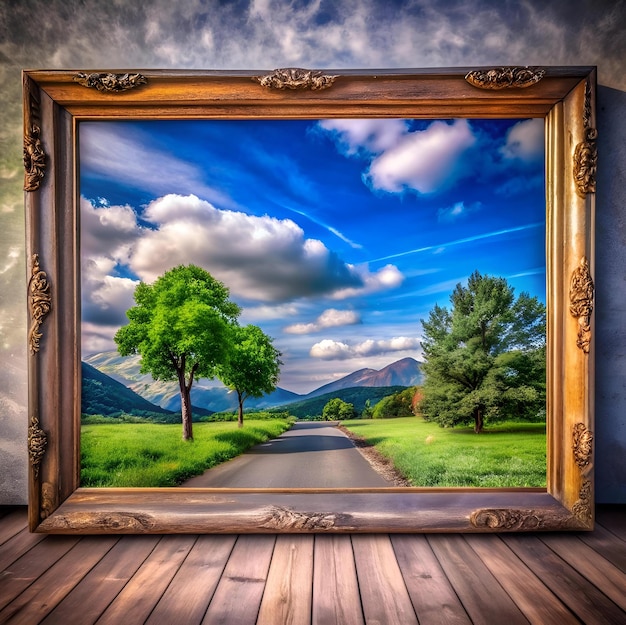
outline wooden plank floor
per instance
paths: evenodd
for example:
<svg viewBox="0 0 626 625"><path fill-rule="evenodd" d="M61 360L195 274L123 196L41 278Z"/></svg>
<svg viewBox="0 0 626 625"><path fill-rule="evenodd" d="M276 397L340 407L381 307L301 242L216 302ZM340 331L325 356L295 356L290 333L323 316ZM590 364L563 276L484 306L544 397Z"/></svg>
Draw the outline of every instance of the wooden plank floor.
<svg viewBox="0 0 626 625"><path fill-rule="evenodd" d="M44 536L27 533L25 508L0 508L0 623L61 625L118 624L130 625L303 624L389 625L432 624L518 625L626 624L626 506L598 507L596 529L591 533L566 533L487 535L374 535L108 536L92 537Z"/></svg>

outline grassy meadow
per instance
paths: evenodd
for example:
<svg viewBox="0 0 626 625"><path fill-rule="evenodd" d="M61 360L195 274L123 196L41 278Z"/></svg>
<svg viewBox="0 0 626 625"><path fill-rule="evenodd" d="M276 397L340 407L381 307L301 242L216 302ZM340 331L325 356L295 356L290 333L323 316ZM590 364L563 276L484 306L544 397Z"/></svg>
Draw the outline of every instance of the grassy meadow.
<svg viewBox="0 0 626 625"><path fill-rule="evenodd" d="M281 418L277 419L245 420L243 429L238 428L236 422L194 423L194 440L185 442L181 438L181 424L136 423L100 424L83 425L81 429L81 487L166 487L175 486L215 465L235 457L254 445L278 436L291 426L293 419Z"/></svg>
<svg viewBox="0 0 626 625"><path fill-rule="evenodd" d="M391 459L398 470L416 486L437 487L546 487L546 446L545 423L503 423L489 426L482 434L475 434L472 428L442 428L434 423L425 421L420 417L404 417L391 419L342 421L342 425L371 444L385 456Z"/></svg>

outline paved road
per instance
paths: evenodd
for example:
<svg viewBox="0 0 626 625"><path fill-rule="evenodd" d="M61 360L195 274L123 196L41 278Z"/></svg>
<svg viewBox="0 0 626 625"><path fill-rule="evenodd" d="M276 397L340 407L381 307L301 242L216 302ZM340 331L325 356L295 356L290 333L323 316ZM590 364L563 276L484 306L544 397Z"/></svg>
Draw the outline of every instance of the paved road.
<svg viewBox="0 0 626 625"><path fill-rule="evenodd" d="M297 423L279 437L254 447L238 457L206 471L203 475L192 478L181 486L187 487L268 488L336 488L385 487L394 486L375 471L354 446L348 437L330 424L321 422Z"/></svg>

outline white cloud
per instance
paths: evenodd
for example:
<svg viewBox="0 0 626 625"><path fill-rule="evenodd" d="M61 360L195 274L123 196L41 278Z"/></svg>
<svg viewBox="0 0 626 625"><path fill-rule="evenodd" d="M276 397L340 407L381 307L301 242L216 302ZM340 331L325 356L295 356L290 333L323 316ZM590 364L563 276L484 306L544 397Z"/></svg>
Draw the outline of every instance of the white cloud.
<svg viewBox="0 0 626 625"><path fill-rule="evenodd" d="M376 272L372 274L366 265L354 266L350 266L352 270L360 276L362 283L358 288L352 287L348 287L339 289L330 294L331 299L341 300L356 296L374 293L379 291L392 289L398 287L404 280L404 276L396 266L391 264L387 264Z"/></svg>
<svg viewBox="0 0 626 625"><path fill-rule="evenodd" d="M395 193L410 189L426 194L436 192L451 185L467 172L467 167L462 156L477 142L466 119L457 119L451 124L436 120L424 130L407 133L397 145L385 151L373 160L365 177L373 188Z"/></svg>
<svg viewBox="0 0 626 625"><path fill-rule="evenodd" d="M135 213L130 206L95 206L81 196L81 257L82 311L83 319L87 322L111 326L120 325L126 322L125 312L133 303L133 294L137 281L129 278L113 275L117 265L123 266L128 263L133 246L144 230L137 223Z"/></svg>
<svg viewBox="0 0 626 625"><path fill-rule="evenodd" d="M357 312L350 310L327 309L320 314L314 322L308 323L301 323L293 324L284 328L284 332L291 334L310 334L327 328L358 324L361 320L360 316Z"/></svg>
<svg viewBox="0 0 626 625"><path fill-rule="evenodd" d="M451 206L438 209L438 221L444 223L450 223L467 217L481 208L481 202L467 203L460 201Z"/></svg>
<svg viewBox="0 0 626 625"><path fill-rule="evenodd" d="M415 350L420 348L420 341L416 338L402 336L389 339L376 340L370 339L354 344L349 344L344 342L325 339L313 345L310 350L310 356L316 358L327 360L343 360L362 357L376 356L381 354L411 350Z"/></svg>
<svg viewBox="0 0 626 625"><path fill-rule="evenodd" d="M368 160L369 164L363 175L364 179L373 189L394 193L412 190L425 194L433 193L448 187L468 173L471 167L466 158L467 151L477 143L467 119L456 119L451 124L443 121L434 121L423 130L410 131L405 121L396 119L339 120L325 120L319 123L319 128L329 133L336 143L339 150L348 156L357 155Z"/></svg>
<svg viewBox="0 0 626 625"><path fill-rule="evenodd" d="M302 229L293 220L249 215L242 212L221 210L193 195L185 196L170 194L152 202L145 210L143 218L155 225L155 229L145 229L141 238L134 247L130 261L131 269L145 281L151 282L166 270L179 264L193 263L203 267L229 287L232 295L248 300L262 302L283 302L302 297L325 296L341 299L350 296L391 288L401 282L402 276L396 268L390 265L373 274L365 267L356 267L343 261L319 240L306 238Z"/></svg>
<svg viewBox="0 0 626 625"><path fill-rule="evenodd" d="M319 127L330 133L335 139L338 147L344 154L352 155L365 151L375 155L396 146L403 136L407 134L407 123L401 119L329 119L319 121Z"/></svg>
<svg viewBox="0 0 626 625"><path fill-rule="evenodd" d="M174 157L154 144L149 132L144 132L136 127L132 128L123 122L95 123L86 122L80 125L80 156L83 167L94 175L109 179L159 195L169 192L187 193L192 191L223 206L232 207L232 203L226 195L204 183L201 168Z"/></svg>
<svg viewBox="0 0 626 625"><path fill-rule="evenodd" d="M520 161L524 163L534 163L544 158L544 119L530 119L519 122L510 128L507 134L505 145L501 149L501 153L505 158Z"/></svg>
<svg viewBox="0 0 626 625"><path fill-rule="evenodd" d="M0 275L5 274L11 270L16 267L21 258L22 258L21 247L13 245L9 247L5 256L6 260L5 266L0 268Z"/></svg>
<svg viewBox="0 0 626 625"><path fill-rule="evenodd" d="M82 289L82 316L85 321L104 325L119 326L127 322L126 312L134 303L134 291L138 281L129 278L110 275L115 266L115 262L104 257L83 259L81 271Z"/></svg>
<svg viewBox="0 0 626 625"><path fill-rule="evenodd" d="M240 317L240 321L245 322L249 322L274 320L297 315L299 311L299 307L293 303L286 303L286 304L250 306L243 308Z"/></svg>
<svg viewBox="0 0 626 625"><path fill-rule="evenodd" d="M87 355L92 354L116 350L117 346L112 337L119 328L118 324L110 326L92 323L83 321L81 328L81 344L83 358Z"/></svg>
<svg viewBox="0 0 626 625"><path fill-rule="evenodd" d="M81 211L81 251L84 257L106 256L120 262L127 260L131 246L141 234L141 229L138 225L134 210L129 206L94 206L87 198L81 197L80 203Z"/></svg>

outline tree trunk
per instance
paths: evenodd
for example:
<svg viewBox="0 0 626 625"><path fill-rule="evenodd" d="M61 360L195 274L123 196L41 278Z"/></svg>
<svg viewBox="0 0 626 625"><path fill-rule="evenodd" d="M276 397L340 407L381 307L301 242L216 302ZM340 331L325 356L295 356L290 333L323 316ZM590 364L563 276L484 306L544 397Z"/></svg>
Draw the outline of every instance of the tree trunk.
<svg viewBox="0 0 626 625"><path fill-rule="evenodd" d="M237 390L238 402L238 427L241 428L243 427L243 406L244 400L243 396L241 392Z"/></svg>
<svg viewBox="0 0 626 625"><path fill-rule="evenodd" d="M178 372L179 382L179 386L181 397L181 404L182 426L183 430L182 439L186 441L189 440L193 440L192 421L192 410L190 394L191 389L185 382L184 372Z"/></svg>
<svg viewBox="0 0 626 625"><path fill-rule="evenodd" d="M478 434L482 432L484 424L482 412L480 409L476 409L474 413L474 417L475 423L474 432Z"/></svg>

